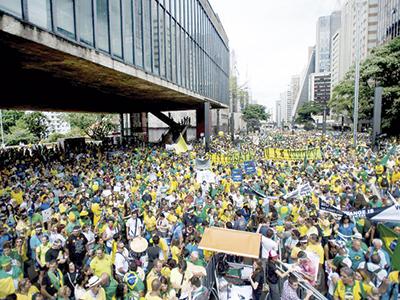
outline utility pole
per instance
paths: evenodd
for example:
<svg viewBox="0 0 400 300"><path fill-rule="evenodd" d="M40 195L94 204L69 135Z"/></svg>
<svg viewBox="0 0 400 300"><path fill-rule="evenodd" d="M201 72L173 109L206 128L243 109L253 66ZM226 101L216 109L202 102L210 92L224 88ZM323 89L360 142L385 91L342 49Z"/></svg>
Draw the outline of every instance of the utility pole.
<svg viewBox="0 0 400 300"><path fill-rule="evenodd" d="M357 137L358 121L359 99L359 91L360 69L360 57L361 53L360 49L361 45L360 36L360 12L361 14L360 6L364 3L361 1L355 1L356 11L356 42L355 65L355 81L354 100L353 123L353 145L355 149L357 146Z"/></svg>
<svg viewBox="0 0 400 300"><path fill-rule="evenodd" d="M4 135L3 122L2 114L2 110L0 108L0 123L1 139L1 146L2 148L5 147Z"/></svg>

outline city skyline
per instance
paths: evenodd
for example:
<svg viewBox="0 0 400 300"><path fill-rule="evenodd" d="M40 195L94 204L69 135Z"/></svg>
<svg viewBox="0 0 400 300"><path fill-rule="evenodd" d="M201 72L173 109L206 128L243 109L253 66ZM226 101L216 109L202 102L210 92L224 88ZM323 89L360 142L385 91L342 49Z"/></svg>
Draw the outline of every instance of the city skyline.
<svg viewBox="0 0 400 300"><path fill-rule="evenodd" d="M280 99L280 94L285 90L293 75L302 73L307 57L308 47L316 44L316 21L320 16L329 15L335 10L340 8L340 1L332 0L323 1L301 0L297 1L283 0L278 2L255 0L245 6L241 0L209 0L213 8L220 18L228 35L230 48L236 52L241 81L249 81L254 100L270 108L274 108L276 100ZM265 36L265 39L260 39L260 36ZM237 23L239 19L243 21Z"/></svg>

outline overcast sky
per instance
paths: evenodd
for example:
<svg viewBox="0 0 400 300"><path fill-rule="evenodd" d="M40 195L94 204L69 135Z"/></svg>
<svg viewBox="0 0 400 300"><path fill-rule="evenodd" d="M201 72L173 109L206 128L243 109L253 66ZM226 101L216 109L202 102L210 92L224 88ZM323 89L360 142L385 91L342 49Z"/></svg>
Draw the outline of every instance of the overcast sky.
<svg viewBox="0 0 400 300"><path fill-rule="evenodd" d="M234 50L242 83L246 82L246 73L248 78L254 99L261 104L273 109L275 101L279 98L280 93L286 89L292 75L301 73L306 63L308 46L315 45L316 27L316 22L319 16L328 15L334 10L340 7L339 0L209 0L214 10L219 16L227 33L231 51Z"/></svg>

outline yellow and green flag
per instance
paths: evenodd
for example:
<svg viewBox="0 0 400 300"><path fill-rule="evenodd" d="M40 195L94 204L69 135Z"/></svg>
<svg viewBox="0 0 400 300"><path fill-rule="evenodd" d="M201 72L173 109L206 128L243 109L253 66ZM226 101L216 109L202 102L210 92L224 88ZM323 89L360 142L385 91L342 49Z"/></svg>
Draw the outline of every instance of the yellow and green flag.
<svg viewBox="0 0 400 300"><path fill-rule="evenodd" d="M389 254L392 260L391 265L394 270L400 270L400 245L399 240L400 236L391 229L386 226L382 224L378 224L378 231L379 233L385 249Z"/></svg>
<svg viewBox="0 0 400 300"><path fill-rule="evenodd" d="M177 154L183 153L188 151L188 146L185 141L182 135L181 133L175 146L175 150Z"/></svg>

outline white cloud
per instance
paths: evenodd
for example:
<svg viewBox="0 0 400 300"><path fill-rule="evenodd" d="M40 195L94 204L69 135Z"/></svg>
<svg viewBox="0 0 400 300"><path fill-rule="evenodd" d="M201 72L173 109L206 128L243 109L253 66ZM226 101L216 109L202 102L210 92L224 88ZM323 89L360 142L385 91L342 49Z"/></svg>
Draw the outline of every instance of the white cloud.
<svg viewBox="0 0 400 300"><path fill-rule="evenodd" d="M306 63L308 47L315 44L316 22L319 16L327 15L339 7L339 0L209 0L214 10L219 16L228 35L231 50L235 51L242 83L246 80L247 72L254 99L270 108L274 106L275 100L279 99L279 94L286 89L292 75L300 74Z"/></svg>

